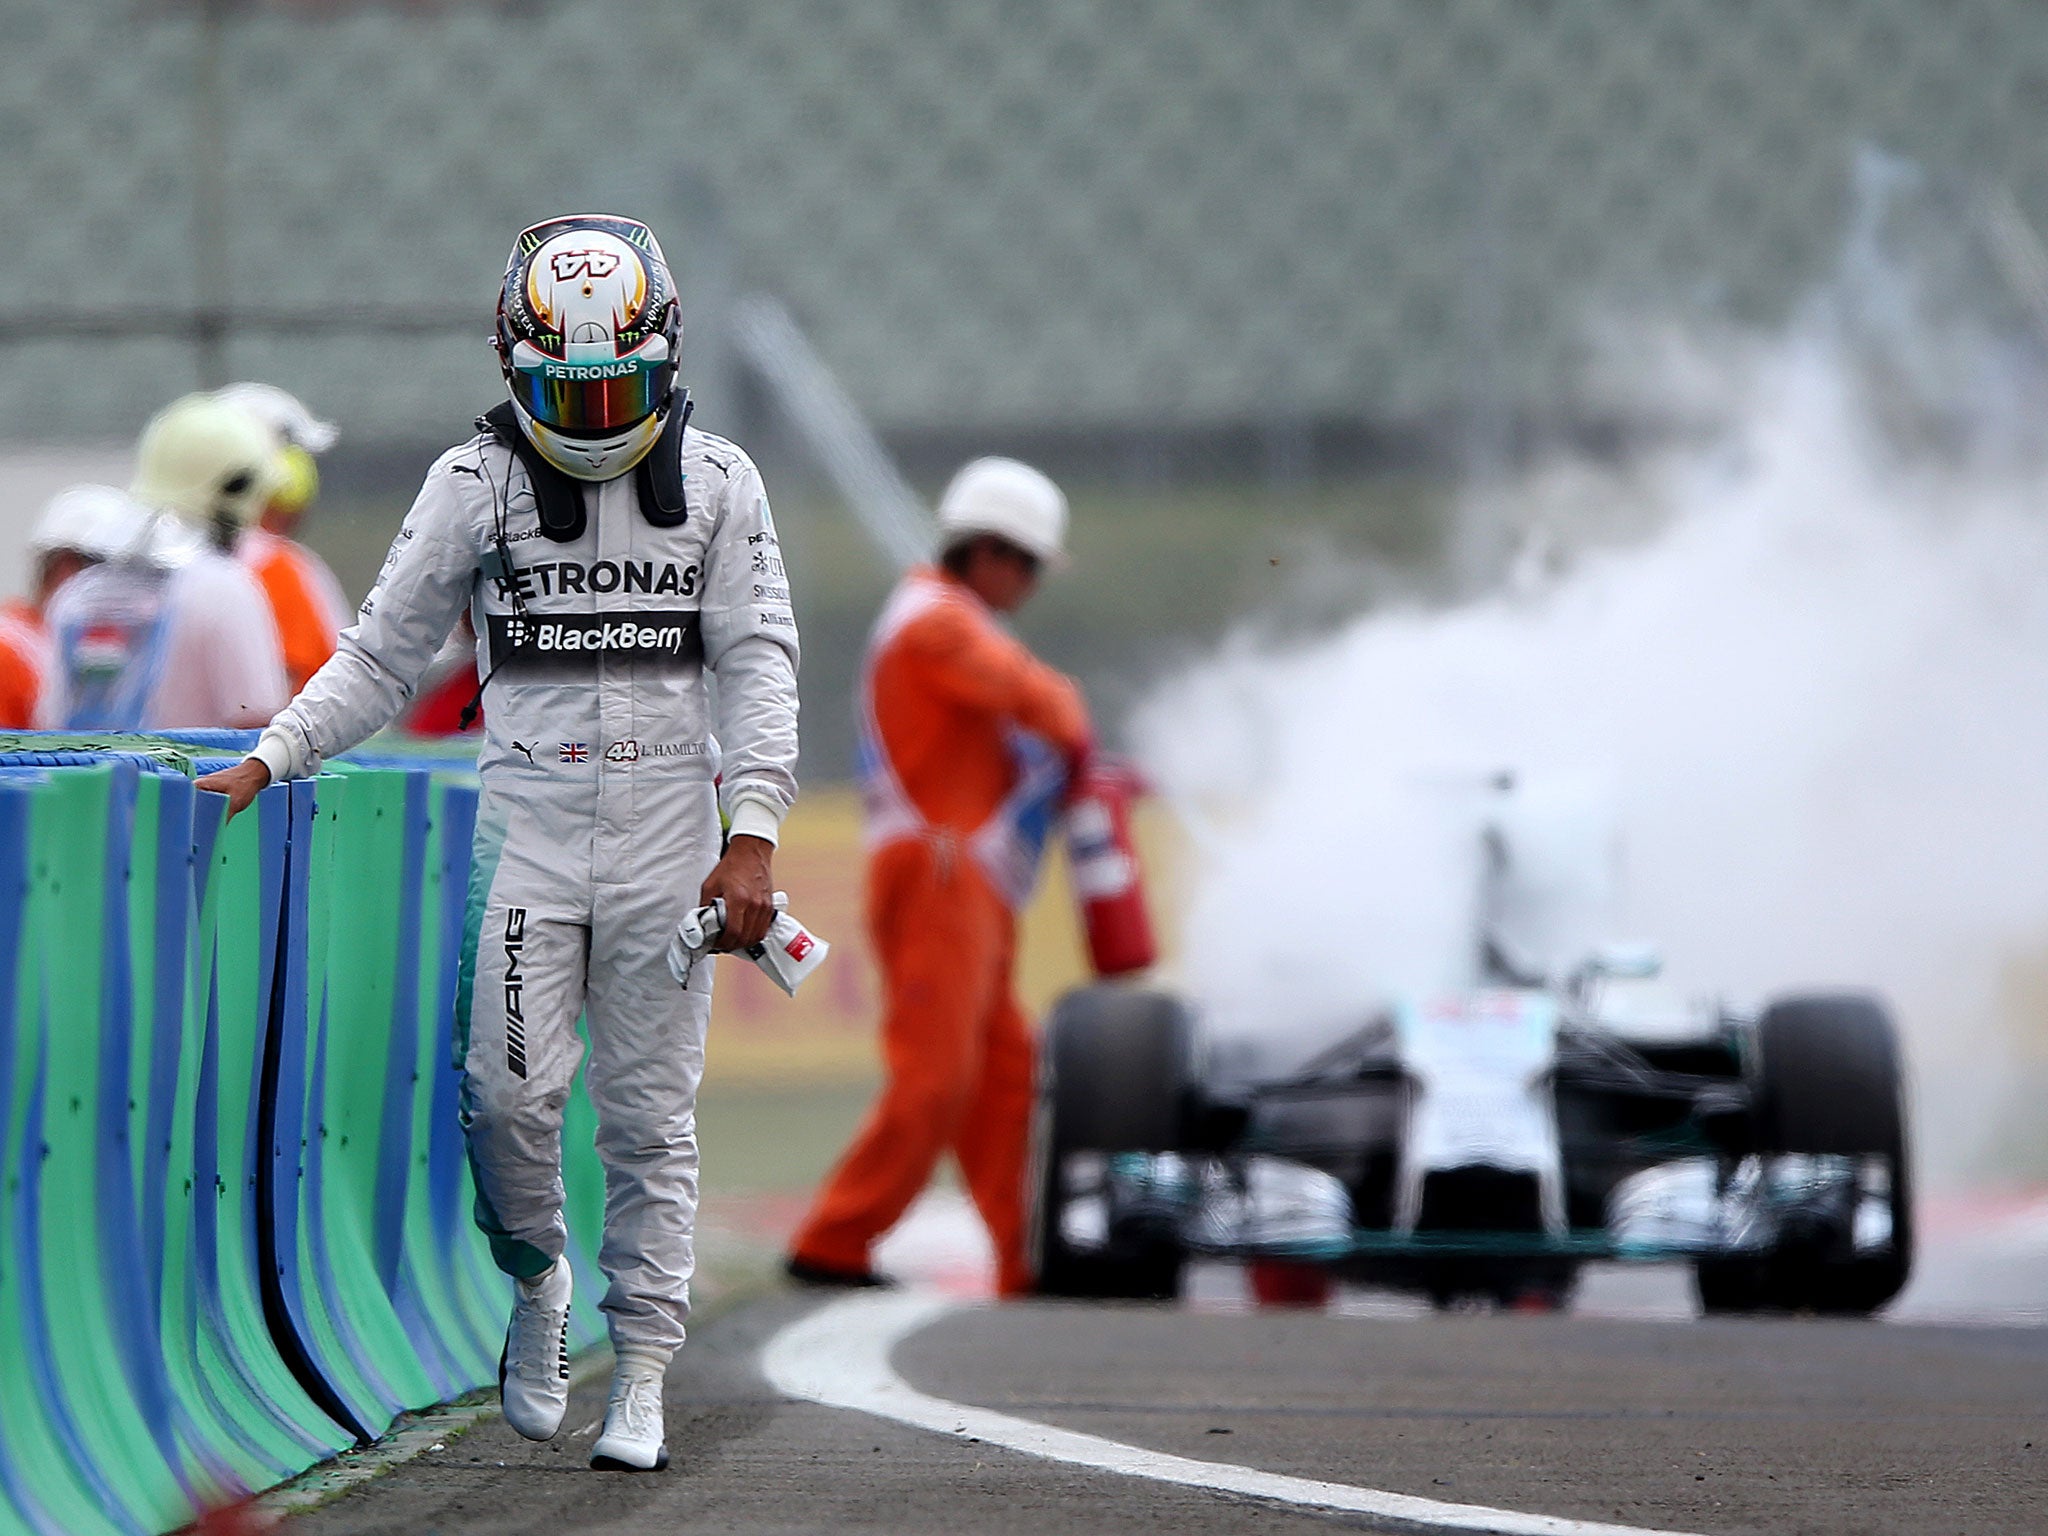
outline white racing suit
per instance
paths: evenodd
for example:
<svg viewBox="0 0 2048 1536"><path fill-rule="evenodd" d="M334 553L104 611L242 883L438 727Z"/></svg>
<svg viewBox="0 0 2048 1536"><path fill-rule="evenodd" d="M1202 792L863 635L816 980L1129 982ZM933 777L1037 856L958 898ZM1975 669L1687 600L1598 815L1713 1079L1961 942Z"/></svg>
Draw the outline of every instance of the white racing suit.
<svg viewBox="0 0 2048 1536"><path fill-rule="evenodd" d="M446 453L430 471L355 626L342 634L339 650L265 733L255 752L278 778L304 776L395 717L467 604L479 636L479 673L490 676L482 782L456 1024L464 1062L463 1114L478 1191L477 1216L502 1270L525 1279L544 1272L565 1249L559 1127L581 1051L576 1020L586 1010L591 1046L585 1081L601 1122L597 1144L608 1182L601 1266L611 1282L602 1304L615 1345L671 1349L683 1341L698 1173L694 1110L710 1007L711 967L700 968L685 991L669 975L664 951L720 852L706 668L716 675L724 799L734 829L773 838L795 792L797 636L772 519L755 466L725 440L690 429L681 438L687 518L661 529L641 515L634 474L582 487L585 528L567 543L544 534L524 467L489 435Z"/></svg>

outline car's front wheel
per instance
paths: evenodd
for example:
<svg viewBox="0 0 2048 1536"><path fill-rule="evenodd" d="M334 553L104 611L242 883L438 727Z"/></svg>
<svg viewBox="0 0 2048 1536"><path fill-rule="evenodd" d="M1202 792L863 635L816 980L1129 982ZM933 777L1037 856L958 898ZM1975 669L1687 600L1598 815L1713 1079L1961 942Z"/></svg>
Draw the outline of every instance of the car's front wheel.
<svg viewBox="0 0 2048 1536"><path fill-rule="evenodd" d="M1866 1316L1894 1299L1910 1275L1914 1247L1911 1182L1902 1073L1896 1027L1883 1004L1869 995L1839 994L1789 997L1773 1003L1758 1021L1753 1085L1755 1150L1767 1162L1796 1154L1853 1158L1860 1192L1868 1185L1889 1216L1889 1241L1866 1248L1856 1242L1854 1211L1845 1222L1787 1221L1770 1252L1757 1257L1703 1258L1696 1265L1696 1288L1703 1310L1715 1314L1790 1309Z"/></svg>
<svg viewBox="0 0 2048 1536"><path fill-rule="evenodd" d="M1172 1213L1122 1198L1115 1160L1124 1155L1179 1151L1193 1070L1194 1030L1186 1006L1165 994L1102 984L1068 993L1056 1006L1045 1033L1029 1182L1031 1239L1041 1295L1167 1300L1178 1295L1185 1258ZM1085 1201L1091 1221L1076 1220Z"/></svg>

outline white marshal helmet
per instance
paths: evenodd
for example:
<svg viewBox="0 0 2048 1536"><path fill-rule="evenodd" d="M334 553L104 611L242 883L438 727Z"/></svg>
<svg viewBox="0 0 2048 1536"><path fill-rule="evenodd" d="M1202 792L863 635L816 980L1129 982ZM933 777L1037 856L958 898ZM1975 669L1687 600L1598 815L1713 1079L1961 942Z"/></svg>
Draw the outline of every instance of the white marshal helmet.
<svg viewBox="0 0 2048 1536"><path fill-rule="evenodd" d="M151 514L125 493L111 486L80 483L58 492L44 508L31 533L28 550L38 558L61 551L72 551L103 562L141 551L146 543Z"/></svg>
<svg viewBox="0 0 2048 1536"><path fill-rule="evenodd" d="M942 547L950 548L977 534L994 534L1031 553L1049 566L1064 567L1068 503L1060 489L1043 473L1014 459L986 456L966 464L954 476L942 496L938 510Z"/></svg>
<svg viewBox="0 0 2048 1536"><path fill-rule="evenodd" d="M333 423L318 418L295 396L276 386L259 382L246 381L225 386L214 392L216 398L247 411L272 430L283 443L313 455L324 453L335 445L339 434Z"/></svg>
<svg viewBox="0 0 2048 1536"><path fill-rule="evenodd" d="M320 479L315 457L333 447L339 435L335 425L314 416L300 399L277 386L256 382L241 382L214 391L215 399L244 410L270 430L276 441L275 476L267 511L289 515L301 512L318 496Z"/></svg>
<svg viewBox="0 0 2048 1536"><path fill-rule="evenodd" d="M194 525L218 533L252 524L260 515L278 481L276 443L270 430L248 411L206 392L181 397L159 412L145 428L137 445L137 467L130 494L149 508L170 512Z"/></svg>

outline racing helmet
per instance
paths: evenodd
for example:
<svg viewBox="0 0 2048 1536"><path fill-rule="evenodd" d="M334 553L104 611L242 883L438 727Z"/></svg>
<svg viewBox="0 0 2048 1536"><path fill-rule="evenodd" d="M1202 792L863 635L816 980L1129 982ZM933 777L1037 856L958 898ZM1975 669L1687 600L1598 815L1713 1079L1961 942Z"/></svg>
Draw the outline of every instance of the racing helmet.
<svg viewBox="0 0 2048 1536"><path fill-rule="evenodd" d="M146 506L171 513L210 532L223 545L232 543L235 534L259 516L278 480L272 433L247 412L206 393L194 393L170 403L147 424L138 444L136 473L130 493Z"/></svg>
<svg viewBox="0 0 2048 1536"><path fill-rule="evenodd" d="M215 398L246 411L270 430L276 440L276 471L268 511L288 517L303 511L317 498L320 480L315 457L333 447L339 436L334 424L316 417L297 397L276 386L258 382L240 382L215 391Z"/></svg>
<svg viewBox="0 0 2048 1536"><path fill-rule="evenodd" d="M1011 458L986 457L969 462L956 473L940 499L938 519L943 547L950 548L977 534L993 534L1010 541L1056 569L1065 565L1064 539L1068 517L1068 502L1056 484L1040 471Z"/></svg>
<svg viewBox="0 0 2048 1536"><path fill-rule="evenodd" d="M675 391L682 326L674 280L653 233L639 221L602 213L553 218L523 231L514 243L501 288L494 341L521 431L546 460L571 477L604 482L630 471L657 441Z"/></svg>

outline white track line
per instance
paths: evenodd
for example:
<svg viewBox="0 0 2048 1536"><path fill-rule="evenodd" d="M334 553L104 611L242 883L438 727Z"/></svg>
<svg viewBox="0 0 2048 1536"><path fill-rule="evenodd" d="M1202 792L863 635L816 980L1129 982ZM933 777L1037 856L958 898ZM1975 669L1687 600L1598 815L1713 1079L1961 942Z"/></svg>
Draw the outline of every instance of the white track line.
<svg viewBox="0 0 2048 1536"><path fill-rule="evenodd" d="M944 1297L907 1292L850 1296L820 1308L780 1331L763 1350L762 1367L771 1386L793 1398L859 1411L942 1434L969 1437L1024 1453L1118 1474L1296 1505L1362 1514L1374 1518L1380 1530L1473 1533L1483 1536L1681 1536L1675 1533L1462 1505L1160 1453L926 1395L909 1386L894 1371L889 1359L896 1343L960 1305Z"/></svg>

